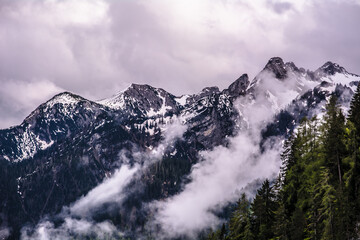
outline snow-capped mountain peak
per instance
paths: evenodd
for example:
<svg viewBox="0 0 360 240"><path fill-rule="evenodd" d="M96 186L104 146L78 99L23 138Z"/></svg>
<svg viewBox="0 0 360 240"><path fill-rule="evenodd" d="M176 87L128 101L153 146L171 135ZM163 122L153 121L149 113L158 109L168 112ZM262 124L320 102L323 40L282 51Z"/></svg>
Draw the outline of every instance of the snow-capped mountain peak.
<svg viewBox="0 0 360 240"><path fill-rule="evenodd" d="M81 100L83 99L83 98L72 93L68 92L63 92L54 96L53 98L46 102L46 104L48 107L52 107L56 104L59 104L68 105L76 103Z"/></svg>
<svg viewBox="0 0 360 240"><path fill-rule="evenodd" d="M220 91L218 87L206 87L197 94L175 96L162 89L147 85L133 84L123 91L109 98L94 102L68 92L60 93L34 110L21 125L6 129L0 130L0 162L4 167L0 168L0 175L10 183L8 190L1 192L4 200L0 205L7 206L14 203L13 199L20 199L19 205L2 213L14 223L11 227L25 225L27 220L17 217L26 215L37 221L43 216L60 210L62 206L68 206L74 199L79 198L114 172L123 162L146 161L138 153L150 151L160 145L169 126L181 124L181 128L185 131L179 141L173 143L163 156L165 165L153 165L159 172L150 172L139 178L140 183L147 187L145 191L150 200L165 198L180 191L184 177L200 159L198 154L221 145L229 146L229 139L243 129L253 127L250 123L256 121L256 107L269 117L270 125L263 126L262 138L266 140L277 135L285 136L290 134L303 117L311 117L317 114L321 116L321 112L331 94L336 94L345 112L355 88L360 80L359 76L349 73L343 68L336 64L328 62L315 72L299 68L292 62L285 63L281 58L276 57L270 59L263 70L250 83L248 74L243 74L225 89ZM132 220L134 202L139 203L145 199L141 194L127 203L131 212L125 209L120 222L135 224ZM173 169L180 173L175 177ZM64 198L53 200L60 195Z"/></svg>
<svg viewBox="0 0 360 240"><path fill-rule="evenodd" d="M114 110L120 110L128 112L133 115L143 116L147 116L149 117L159 115L164 115L168 110L172 110L176 111L179 104L176 100L174 95L171 94L160 88L155 88L149 85L145 84L131 84L127 89L110 98L101 100L97 102Z"/></svg>

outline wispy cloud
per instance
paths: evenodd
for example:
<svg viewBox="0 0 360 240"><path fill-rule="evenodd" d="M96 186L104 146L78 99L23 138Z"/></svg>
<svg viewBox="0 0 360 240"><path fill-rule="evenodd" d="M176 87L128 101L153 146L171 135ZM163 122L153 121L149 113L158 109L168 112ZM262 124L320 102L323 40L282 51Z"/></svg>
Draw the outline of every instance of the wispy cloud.
<svg viewBox="0 0 360 240"><path fill-rule="evenodd" d="M120 237L123 233L110 221L97 222L92 219L106 204L113 204L121 208L123 202L129 192L127 188L130 182L140 175L152 164L161 160L168 147L172 147L177 140L181 138L187 127L183 125L180 119L174 118L172 123L167 125L163 125L163 139L158 146L149 152L139 152L133 155L135 164L130 164L125 154L119 153L119 160L122 164L112 175L85 195L68 207L64 207L61 212L54 219L60 219L64 222L59 226L55 226L51 216L46 217L39 222L35 228L31 227L23 227L21 238L25 240L40 239L68 239L75 236L90 236L102 239L108 237Z"/></svg>
<svg viewBox="0 0 360 240"><path fill-rule="evenodd" d="M140 167L137 164L133 167L124 166L117 170L115 172L109 179L107 179L101 184L93 189L85 196L78 200L75 204L70 207L71 214L76 216L85 217L90 213L97 210L96 208L103 205L103 204L111 201L120 204L126 195L126 193L122 191L125 187L131 180Z"/></svg>
<svg viewBox="0 0 360 240"><path fill-rule="evenodd" d="M10 230L7 228L0 228L0 239L5 239L10 236Z"/></svg>
<svg viewBox="0 0 360 240"><path fill-rule="evenodd" d="M265 152L260 148L261 134L262 129L272 120L276 111L287 106L293 98L287 97L285 93L295 89L296 79L289 78L282 81L275 78L269 73L264 72L260 77L264 81L257 84L255 94L255 102L248 96L242 98L237 102L238 108L249 125L248 128L242 130L238 135L231 139L229 146L218 146L214 150L202 152L203 161L193 166L190 176L191 182L184 186L183 191L176 195L167 199L154 202L149 205L156 213L154 222L150 222L148 227L160 226L163 231L160 235L165 239L183 236L195 237L201 231L209 227L214 227L222 221L215 215L224 207L238 199L241 192L247 192L250 196L254 193L250 191L249 186L266 178L272 179L277 176L280 168L280 156L282 138L272 139L271 143L265 144ZM278 105L279 109L270 108L274 104ZM269 97L269 92L273 93L273 97Z"/></svg>
<svg viewBox="0 0 360 240"><path fill-rule="evenodd" d="M123 234L117 231L116 227L112 223L105 221L100 223L96 223L91 221L81 219L77 219L66 217L63 224L59 227L55 227L51 221L44 221L38 224L37 228L34 230L30 228L23 228L22 231L21 239L28 240L44 240L53 239L55 240L70 239L75 236L78 237L87 236L91 236L95 238L105 239L111 237L119 237Z"/></svg>

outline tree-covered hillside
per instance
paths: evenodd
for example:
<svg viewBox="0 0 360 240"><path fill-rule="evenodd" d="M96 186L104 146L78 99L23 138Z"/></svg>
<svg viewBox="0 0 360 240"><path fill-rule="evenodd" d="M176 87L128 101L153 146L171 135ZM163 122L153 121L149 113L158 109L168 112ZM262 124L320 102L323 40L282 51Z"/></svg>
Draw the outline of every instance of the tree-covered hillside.
<svg viewBox="0 0 360 240"><path fill-rule="evenodd" d="M293 240L300 239L324 239L328 240L343 239L358 239L360 235L359 225L360 221L360 92L359 85L352 99L347 119L343 114L334 95L330 99L326 107L326 113L321 122L316 118L310 119L304 119L297 131L284 143L284 150L281 156L283 165L278 179L272 184L267 180L261 186L251 203L244 193L239 200L230 220L215 232L209 234L208 239L214 240L219 239L233 240L270 239Z"/></svg>

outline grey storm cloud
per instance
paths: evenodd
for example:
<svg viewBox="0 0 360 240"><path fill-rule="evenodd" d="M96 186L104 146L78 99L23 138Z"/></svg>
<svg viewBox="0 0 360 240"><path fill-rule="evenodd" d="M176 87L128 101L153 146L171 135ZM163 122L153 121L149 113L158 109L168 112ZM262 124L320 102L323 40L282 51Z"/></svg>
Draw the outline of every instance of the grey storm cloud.
<svg viewBox="0 0 360 240"><path fill-rule="evenodd" d="M360 2L356 0L328 0L312 1L258 0L254 1L236 0L211 1L203 0L194 2L190 0L179 1L145 0L134 1L86 0L73 1L67 0L22 0L16 1L0 0L0 129L18 124L33 110L40 104L59 92L67 90L94 100L108 97L125 88L131 83L144 83L163 88L177 95L199 92L203 87L216 85L223 89L245 71L252 77L259 72L270 57L279 56L300 66L314 70L328 60L339 63L352 72L359 73L360 59L360 32L355 28L360 19Z"/></svg>
<svg viewBox="0 0 360 240"><path fill-rule="evenodd" d="M293 7L293 5L289 2L280 2L272 1L268 1L268 5L272 8L273 8L273 10L279 14L285 13L284 12L292 9Z"/></svg>

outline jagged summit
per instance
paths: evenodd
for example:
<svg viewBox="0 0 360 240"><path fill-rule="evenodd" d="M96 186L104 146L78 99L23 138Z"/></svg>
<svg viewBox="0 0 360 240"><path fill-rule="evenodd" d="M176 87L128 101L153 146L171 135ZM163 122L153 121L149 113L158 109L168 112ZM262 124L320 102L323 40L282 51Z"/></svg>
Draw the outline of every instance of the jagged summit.
<svg viewBox="0 0 360 240"><path fill-rule="evenodd" d="M56 95L48 101L47 100L46 105L51 107L52 106L58 103L63 104L68 104L75 103L81 100L87 100L80 96L67 91L64 92L60 93Z"/></svg>
<svg viewBox="0 0 360 240"><path fill-rule="evenodd" d="M151 86L147 84L131 84L129 88L126 89L123 93L129 96L136 97L141 97L141 95L145 96L145 97L149 95L160 95L164 97L168 94L172 95L171 94L161 88L156 88Z"/></svg>
<svg viewBox="0 0 360 240"><path fill-rule="evenodd" d="M295 72L300 72L301 70L292 62L286 62L285 65L286 70L289 71L289 70Z"/></svg>
<svg viewBox="0 0 360 240"><path fill-rule="evenodd" d="M294 64L290 62L285 64L282 58L278 57L273 57L269 59L269 60L262 71L258 74L255 77L247 88L247 91L253 92L257 86L261 85L268 77L269 79L269 74L274 77L280 80L285 80L288 76L288 71L292 71L293 73L293 69L297 69L298 68Z"/></svg>
<svg viewBox="0 0 360 240"><path fill-rule="evenodd" d="M269 60L262 72L252 79L246 74L242 75L221 92L218 87L207 87L198 93L177 97L160 88L156 88L146 84L132 84L125 90L109 98L96 102L91 101L69 92L60 93L41 105L20 125L7 129L0 130L0 173L4 180L0 192L0 204L3 210L0 214L0 230L3 226L14 229L24 226L29 222L37 222L43 217L59 211L83 196L114 173L122 164L138 164L149 160L149 164L156 164L137 178L133 185L129 185L129 194L124 200L124 208L111 216L117 226L123 229L140 229L139 221L133 219L148 219L151 213L138 209L139 204L148 203L154 200L166 199L182 191L183 184L194 165L202 160L202 153L220 146L231 146L229 139L250 126L256 114L264 113L255 111L257 107L274 115L268 126L262 126L262 139L266 141L274 136L289 136L303 117L311 118L323 110L329 96L336 93L345 113L355 87L360 81L360 77L347 73L346 70L334 63L328 62L318 70L320 76L315 78L315 72L296 67L291 61L286 63L280 58L276 57ZM166 138L167 134L176 136L180 128L179 123L185 127L183 134L159 155L156 151ZM103 211L99 209L94 215L94 221L104 219ZM143 156L149 152L156 153L156 162ZM144 186L144 194L132 187ZM103 210L112 209L110 205Z"/></svg>
<svg viewBox="0 0 360 240"><path fill-rule="evenodd" d="M225 88L224 93L228 94L232 97L238 97L246 94L246 90L248 87L250 82L247 74L243 74L236 80L226 89Z"/></svg>
<svg viewBox="0 0 360 240"><path fill-rule="evenodd" d="M262 75L265 73L270 73L274 75L274 77L280 80L284 80L290 76L294 74L298 74L303 73L306 71L304 69L300 69L292 62L287 62L285 63L282 58L278 57L273 57L269 59L269 60L262 71L255 77L255 82L259 79L265 78Z"/></svg>
<svg viewBox="0 0 360 240"><path fill-rule="evenodd" d="M275 77L279 79L284 79L287 77L287 73L286 66L282 58L278 57L274 57L269 60L264 69L265 70L267 70L273 73L274 73Z"/></svg>
<svg viewBox="0 0 360 240"><path fill-rule="evenodd" d="M160 88L156 88L147 84L143 84L133 83L124 91L122 92L130 92L134 91L141 92L147 92L149 91L154 92L158 90L163 91L164 91L164 90Z"/></svg>
<svg viewBox="0 0 360 240"><path fill-rule="evenodd" d="M126 111L132 115L143 116L149 116L164 115L168 111L172 110L177 112L177 105L179 104L175 99L176 97L168 92L161 88L156 88L146 84L131 84L127 89L117 94L110 98L98 101L98 103L113 109L118 110Z"/></svg>
<svg viewBox="0 0 360 240"><path fill-rule="evenodd" d="M330 61L327 62L317 70L315 71L317 72L321 72L330 75L335 75L337 73L347 73L346 69L338 64Z"/></svg>
<svg viewBox="0 0 360 240"><path fill-rule="evenodd" d="M61 108L61 111L64 111L65 108L70 106L75 105L82 101L85 101L90 103L91 101L84 98L68 91L66 91L57 94L51 98L51 99L46 102L42 104L32 112L25 118L24 123L27 123L33 121L33 118L38 116L40 112L47 113L54 112L54 110L49 110L56 106Z"/></svg>

